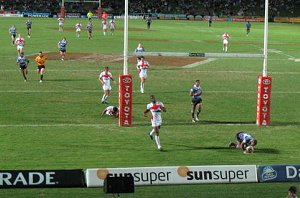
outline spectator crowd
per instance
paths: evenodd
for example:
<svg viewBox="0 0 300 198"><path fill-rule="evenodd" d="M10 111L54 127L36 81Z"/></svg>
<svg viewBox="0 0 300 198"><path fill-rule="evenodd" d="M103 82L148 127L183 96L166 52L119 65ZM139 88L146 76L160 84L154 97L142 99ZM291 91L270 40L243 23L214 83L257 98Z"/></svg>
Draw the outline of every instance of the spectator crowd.
<svg viewBox="0 0 300 198"><path fill-rule="evenodd" d="M203 0L199 1L189 0L179 0L175 1L171 0L154 0L150 1L136 0L131 0L129 3L129 13L133 14L136 13L144 13L149 14L153 13L174 14L197 15L207 15L223 17L230 16L264 16L265 0ZM1 11L9 11L13 12L20 11L45 11L53 13L60 12L61 4L62 0L50 0L46 1L42 0L13 0L15 1L0 0ZM300 17L300 0L273 0L269 2L269 12L271 17L281 16L284 17ZM96 11L99 6L97 2L85 2L83 0L79 2L69 2L65 3L65 8L67 12L79 12L84 13L88 10L92 10ZM120 15L124 13L124 1L114 0L102 0L101 3L102 8L108 12L116 15Z"/></svg>

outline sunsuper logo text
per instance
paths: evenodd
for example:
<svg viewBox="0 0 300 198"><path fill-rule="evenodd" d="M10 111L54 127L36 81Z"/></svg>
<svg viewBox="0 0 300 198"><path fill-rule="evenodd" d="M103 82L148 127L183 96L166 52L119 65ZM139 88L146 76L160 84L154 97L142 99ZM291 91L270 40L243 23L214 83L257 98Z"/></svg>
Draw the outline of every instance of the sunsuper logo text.
<svg viewBox="0 0 300 198"><path fill-rule="evenodd" d="M149 185L182 184L212 183L236 183L257 182L257 172L256 165L222 165L220 166L177 166L155 167L145 167L123 168L112 168L90 169L86 169L86 181L87 187L99 187L103 186L105 178L108 176L113 177L120 177L133 176L135 185Z"/></svg>
<svg viewBox="0 0 300 198"><path fill-rule="evenodd" d="M119 125L122 126L131 126L132 124L132 76L130 75L120 75L119 78L119 83L120 81L119 88L120 92L119 93L119 107L120 111L119 116Z"/></svg>
<svg viewBox="0 0 300 198"><path fill-rule="evenodd" d="M57 183L58 182L54 180L55 172L0 172L0 186L28 186L47 185L56 185Z"/></svg>
<svg viewBox="0 0 300 198"><path fill-rule="evenodd" d="M210 181L208 180L215 181L225 181L230 183L233 181L240 180L244 180L248 179L248 176L249 170L216 170L212 171L206 170L208 171L188 171L187 174L187 180L201 180Z"/></svg>
<svg viewBox="0 0 300 198"><path fill-rule="evenodd" d="M109 173L108 176L117 177L121 177L132 176L134 177L134 181L135 183L139 183L150 184L151 185L155 183L166 182L167 182L170 180L170 176L171 172L167 171L168 172L163 172L163 171L161 172L142 172L124 173Z"/></svg>

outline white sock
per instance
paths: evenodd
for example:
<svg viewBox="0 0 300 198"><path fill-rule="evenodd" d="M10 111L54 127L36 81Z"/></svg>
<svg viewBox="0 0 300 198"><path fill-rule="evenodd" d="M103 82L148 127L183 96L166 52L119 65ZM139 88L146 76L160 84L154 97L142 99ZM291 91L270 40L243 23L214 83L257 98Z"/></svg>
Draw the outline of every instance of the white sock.
<svg viewBox="0 0 300 198"><path fill-rule="evenodd" d="M152 129L149 134L152 136L155 131L156 130Z"/></svg>
<svg viewBox="0 0 300 198"><path fill-rule="evenodd" d="M225 47L225 48L226 53L228 48L226 47Z"/></svg>
<svg viewBox="0 0 300 198"><path fill-rule="evenodd" d="M108 95L105 95L104 100L107 101L108 97Z"/></svg>
<svg viewBox="0 0 300 198"><path fill-rule="evenodd" d="M105 95L103 95L101 102L102 100L102 102L105 101Z"/></svg>
<svg viewBox="0 0 300 198"><path fill-rule="evenodd" d="M141 83L140 90L141 88L141 92L144 92L144 83Z"/></svg>
<svg viewBox="0 0 300 198"><path fill-rule="evenodd" d="M157 135L155 135L155 139L158 149L160 149L161 148L159 136Z"/></svg>

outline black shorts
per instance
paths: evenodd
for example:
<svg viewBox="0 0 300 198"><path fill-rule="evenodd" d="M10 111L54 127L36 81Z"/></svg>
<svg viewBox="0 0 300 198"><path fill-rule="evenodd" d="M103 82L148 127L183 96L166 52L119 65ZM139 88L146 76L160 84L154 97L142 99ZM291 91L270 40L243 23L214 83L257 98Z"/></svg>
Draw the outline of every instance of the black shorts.
<svg viewBox="0 0 300 198"><path fill-rule="evenodd" d="M45 66L43 64L42 66L38 66L37 68L38 70L45 69Z"/></svg>
<svg viewBox="0 0 300 198"><path fill-rule="evenodd" d="M19 68L23 70L27 68L27 65L23 65L21 66L22 65L18 66L21 67Z"/></svg>
<svg viewBox="0 0 300 198"><path fill-rule="evenodd" d="M195 106L200 103L202 102L202 98L196 98L198 99L193 98L192 100L192 104Z"/></svg>
<svg viewBox="0 0 300 198"><path fill-rule="evenodd" d="M66 49L61 49L58 51L62 52L66 52Z"/></svg>

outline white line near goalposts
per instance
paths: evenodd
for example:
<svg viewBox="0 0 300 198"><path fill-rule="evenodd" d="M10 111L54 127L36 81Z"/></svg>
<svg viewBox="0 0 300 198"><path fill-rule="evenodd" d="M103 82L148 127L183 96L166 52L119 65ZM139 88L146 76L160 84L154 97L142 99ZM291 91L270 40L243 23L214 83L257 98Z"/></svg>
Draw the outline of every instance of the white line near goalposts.
<svg viewBox="0 0 300 198"><path fill-rule="evenodd" d="M191 68L199 66L205 64L209 63L218 59L215 58L209 58L203 61L197 62L187 65L186 65L181 68Z"/></svg>
<svg viewBox="0 0 300 198"><path fill-rule="evenodd" d="M102 90L0 90L0 93L98 93ZM257 91L239 91L219 90L221 91L215 90L207 90L206 93L221 93L240 94L250 94L257 93ZM294 91L290 92L282 91L272 91L272 94L300 94L300 91ZM133 92L135 92L134 90Z"/></svg>
<svg viewBox="0 0 300 198"><path fill-rule="evenodd" d="M29 128L47 127L88 127L101 128L109 126L117 126L117 124L0 124L0 128L12 128L12 127L16 128L31 127ZM214 124L210 123L208 124L203 124L206 125L256 125L255 123L251 124L247 123L218 123ZM182 122L182 124L186 124L186 122ZM177 122L176 122L176 124L181 124ZM173 125L171 124L165 124L168 125ZM139 123L135 123L138 125L139 125Z"/></svg>

